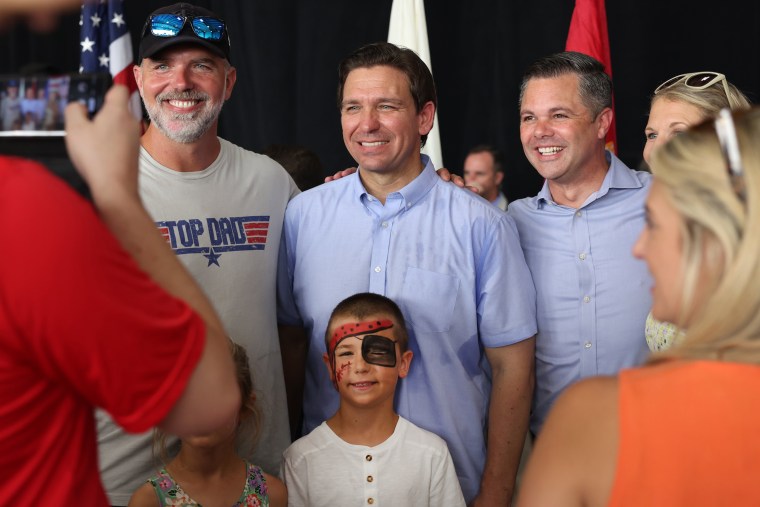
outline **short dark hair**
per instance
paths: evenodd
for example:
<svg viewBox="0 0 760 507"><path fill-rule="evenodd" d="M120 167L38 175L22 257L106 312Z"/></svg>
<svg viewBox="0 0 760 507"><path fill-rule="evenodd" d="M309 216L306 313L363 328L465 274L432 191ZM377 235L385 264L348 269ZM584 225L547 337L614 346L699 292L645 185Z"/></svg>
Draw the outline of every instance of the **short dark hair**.
<svg viewBox="0 0 760 507"><path fill-rule="evenodd" d="M328 351L331 338L330 330L335 319L346 316L355 318L360 321L368 317L380 314L390 317L394 323L393 332L402 353L408 349L408 332L403 314L397 304L389 298L378 294L366 292L352 295L340 302L332 312L325 333L325 344Z"/></svg>
<svg viewBox="0 0 760 507"><path fill-rule="evenodd" d="M546 56L533 63L524 74L520 88L519 107L521 107L524 94L528 81L534 78L553 78L568 74L576 74L579 79L579 89L582 102L591 112L593 117L597 117L605 108L612 107L612 81L609 75L605 73L604 65L592 57L582 53L571 51L566 51Z"/></svg>
<svg viewBox="0 0 760 507"><path fill-rule="evenodd" d="M494 162L494 171L504 173L503 161L501 151L493 146L488 144L481 144L473 147L468 151L467 156L473 154L482 153L486 152L491 154Z"/></svg>
<svg viewBox="0 0 760 507"><path fill-rule="evenodd" d="M401 71L407 77L417 113L419 113L427 102L432 102L437 110L437 93L431 72L427 66L413 50L386 42L375 42L364 46L356 50L341 61L338 68L339 81L337 93L337 101L339 110L342 106L344 87L347 78L350 72L359 68L368 68L376 66L389 66ZM427 134L421 136L421 143L424 147L427 138Z"/></svg>
<svg viewBox="0 0 760 507"><path fill-rule="evenodd" d="M268 156L283 166L293 179L300 190L304 191L319 185L324 182L323 166L317 154L303 146L286 144L272 144L263 150L263 154Z"/></svg>

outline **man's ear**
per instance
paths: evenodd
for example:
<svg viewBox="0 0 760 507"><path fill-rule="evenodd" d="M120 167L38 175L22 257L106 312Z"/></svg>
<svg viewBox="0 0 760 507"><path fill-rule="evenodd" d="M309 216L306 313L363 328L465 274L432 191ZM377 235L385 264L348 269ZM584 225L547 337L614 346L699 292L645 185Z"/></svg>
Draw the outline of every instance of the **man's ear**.
<svg viewBox="0 0 760 507"><path fill-rule="evenodd" d="M138 65L133 65L133 69L132 67L134 77L140 94L142 97L142 90L141 67Z"/></svg>
<svg viewBox="0 0 760 507"><path fill-rule="evenodd" d="M604 108L598 117L599 124L598 131L598 138L602 139L606 138L607 133L611 126L614 117L614 113L611 108Z"/></svg>
<svg viewBox="0 0 760 507"><path fill-rule="evenodd" d="M226 94L224 99L225 101L229 99L231 95L233 89L236 82L236 67L230 66L226 73L225 80L226 78Z"/></svg>
<svg viewBox="0 0 760 507"><path fill-rule="evenodd" d="M398 365L399 374L399 378L403 378L408 375L412 359L413 359L413 353L410 349L401 354L400 359Z"/></svg>
<svg viewBox="0 0 760 507"><path fill-rule="evenodd" d="M417 115L418 119L419 135L425 135L429 134L433 127L434 120L435 116L435 106L431 100L425 104Z"/></svg>

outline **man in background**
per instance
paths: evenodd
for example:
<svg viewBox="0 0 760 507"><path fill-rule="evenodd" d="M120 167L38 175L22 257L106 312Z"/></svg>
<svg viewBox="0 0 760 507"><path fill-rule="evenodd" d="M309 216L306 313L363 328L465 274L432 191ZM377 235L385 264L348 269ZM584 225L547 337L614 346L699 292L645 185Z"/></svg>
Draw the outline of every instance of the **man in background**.
<svg viewBox="0 0 760 507"><path fill-rule="evenodd" d="M504 170L501 152L492 146L483 144L473 147L468 153L464 163L464 177L465 185L476 189L480 195L503 211L507 209L508 201L501 189L504 177Z"/></svg>

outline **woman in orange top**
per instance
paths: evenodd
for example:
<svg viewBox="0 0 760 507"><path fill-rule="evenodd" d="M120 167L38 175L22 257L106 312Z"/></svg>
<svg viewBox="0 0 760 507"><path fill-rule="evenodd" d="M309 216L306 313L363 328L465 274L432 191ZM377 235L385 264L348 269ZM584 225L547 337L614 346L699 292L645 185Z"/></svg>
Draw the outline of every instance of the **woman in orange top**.
<svg viewBox="0 0 760 507"><path fill-rule="evenodd" d="M518 506L669 506L760 505L760 286L760 107L744 112L722 111L715 122L707 122L677 137L653 153L650 165L655 176L647 203L647 224L634 248L634 255L646 261L653 276L653 316L687 330L684 339L672 348L652 356L647 366L622 371L618 376L587 379L572 386L558 400L538 438L522 482Z"/></svg>

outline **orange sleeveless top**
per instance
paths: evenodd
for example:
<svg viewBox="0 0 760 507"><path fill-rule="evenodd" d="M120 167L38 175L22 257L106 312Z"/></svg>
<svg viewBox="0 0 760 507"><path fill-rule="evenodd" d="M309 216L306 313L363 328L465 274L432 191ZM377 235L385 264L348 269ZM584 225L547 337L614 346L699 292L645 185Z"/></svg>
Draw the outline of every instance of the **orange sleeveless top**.
<svg viewBox="0 0 760 507"><path fill-rule="evenodd" d="M760 366L712 361L674 361L656 366L625 370L619 376L619 445L615 479L608 506L760 506Z"/></svg>

